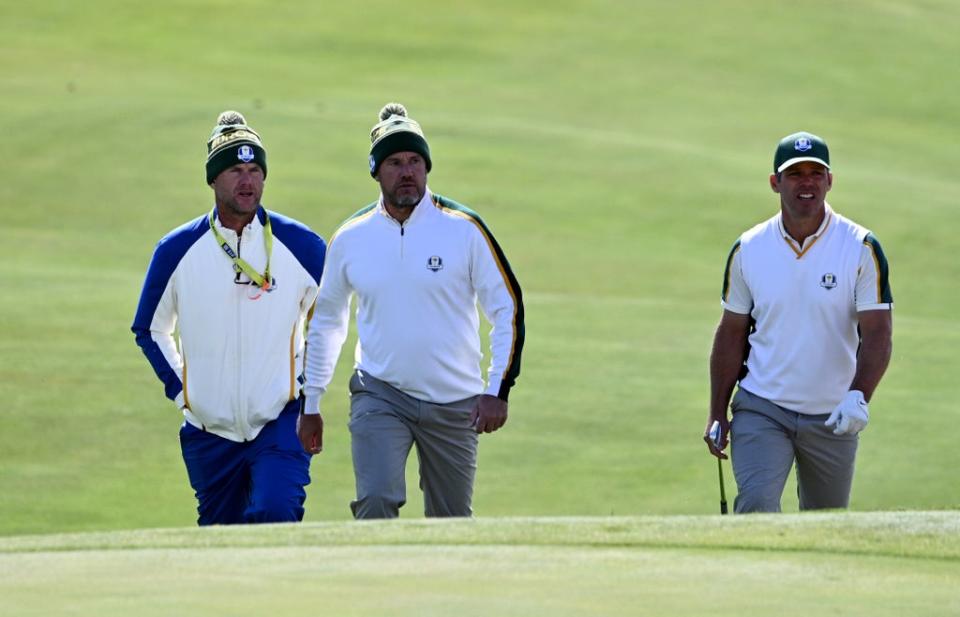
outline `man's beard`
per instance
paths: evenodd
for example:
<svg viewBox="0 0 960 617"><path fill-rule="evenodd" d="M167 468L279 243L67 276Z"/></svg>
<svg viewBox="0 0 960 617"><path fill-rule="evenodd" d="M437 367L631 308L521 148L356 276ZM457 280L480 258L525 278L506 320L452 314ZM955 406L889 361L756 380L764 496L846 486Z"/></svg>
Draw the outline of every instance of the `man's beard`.
<svg viewBox="0 0 960 617"><path fill-rule="evenodd" d="M423 194L411 194L407 192L399 196L395 193L389 196L393 206L402 209L414 208L423 198Z"/></svg>

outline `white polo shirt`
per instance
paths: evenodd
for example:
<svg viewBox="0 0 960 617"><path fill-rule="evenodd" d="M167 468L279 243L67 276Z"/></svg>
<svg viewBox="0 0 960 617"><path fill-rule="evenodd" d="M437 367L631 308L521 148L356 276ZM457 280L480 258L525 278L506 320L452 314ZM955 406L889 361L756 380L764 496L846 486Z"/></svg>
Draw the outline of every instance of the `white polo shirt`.
<svg viewBox="0 0 960 617"><path fill-rule="evenodd" d="M804 414L826 414L832 411L848 391L855 372L859 339L857 311L892 310L892 295L889 287L887 262L879 243L868 230L837 214L826 204L826 216L819 230L800 245L785 231L780 213L746 232L734 245L727 262L722 295L722 308L740 314L749 314L755 322L755 330L750 334L746 376L740 382L743 388L788 409Z"/></svg>

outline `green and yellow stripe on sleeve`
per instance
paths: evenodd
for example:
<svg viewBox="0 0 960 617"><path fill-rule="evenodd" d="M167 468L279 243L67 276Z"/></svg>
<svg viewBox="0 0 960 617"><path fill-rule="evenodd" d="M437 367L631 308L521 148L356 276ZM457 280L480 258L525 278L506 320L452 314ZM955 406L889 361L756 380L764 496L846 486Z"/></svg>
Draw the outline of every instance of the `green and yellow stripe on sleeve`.
<svg viewBox="0 0 960 617"><path fill-rule="evenodd" d="M877 303L893 304L892 292L889 283L889 270L887 261L882 248L878 240L874 237L872 233L868 233L863 240L863 244L869 248L872 254L877 275Z"/></svg>
<svg viewBox="0 0 960 617"><path fill-rule="evenodd" d="M441 209L451 211L469 220L480 230L481 234L486 240L496 263L514 303L514 311L512 319L513 338L510 353L507 360L498 395L502 400L507 400L509 391L513 387L520 371L521 358L525 337L524 309L521 289L505 255L493 235L478 214L469 208L450 199L434 194L433 198L436 206Z"/></svg>
<svg viewBox="0 0 960 617"><path fill-rule="evenodd" d="M727 258L725 267L721 298L725 303L728 299L730 284L730 270L736 253L740 250L741 245L741 241L739 238L734 244Z"/></svg>

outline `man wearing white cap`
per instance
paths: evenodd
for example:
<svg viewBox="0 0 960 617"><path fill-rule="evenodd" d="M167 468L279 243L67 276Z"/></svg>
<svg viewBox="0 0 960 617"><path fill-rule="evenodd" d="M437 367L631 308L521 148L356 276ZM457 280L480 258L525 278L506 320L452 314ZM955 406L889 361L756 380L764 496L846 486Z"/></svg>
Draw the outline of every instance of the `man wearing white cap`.
<svg viewBox="0 0 960 617"><path fill-rule="evenodd" d="M889 284L887 262L879 243L870 231L833 211L825 199L833 183L828 147L820 137L802 131L783 138L776 149L770 186L780 197L780 213L744 233L734 245L727 260L722 291L723 312L714 340L710 359L711 399L705 439L711 454L723 459L729 431L738 495L733 509L738 512L780 512L782 492L791 467L796 463L800 510L848 507L859 433L868 425L868 404L888 365L892 347L892 296ZM718 445L711 440L708 430L716 421L721 425ZM731 404L730 398L736 384L740 384ZM733 416L727 421L728 402Z"/></svg>

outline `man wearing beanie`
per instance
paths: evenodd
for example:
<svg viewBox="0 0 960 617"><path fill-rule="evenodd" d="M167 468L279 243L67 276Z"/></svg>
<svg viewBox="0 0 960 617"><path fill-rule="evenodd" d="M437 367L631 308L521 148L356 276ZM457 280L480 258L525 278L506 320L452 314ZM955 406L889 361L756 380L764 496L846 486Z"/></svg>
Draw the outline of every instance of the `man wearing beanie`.
<svg viewBox="0 0 960 617"><path fill-rule="evenodd" d="M800 510L848 507L859 435L869 421L868 404L889 363L892 345L892 300L887 263L879 242L867 229L833 211L825 198L833 183L828 146L819 136L803 132L785 136L776 147L770 186L779 196L780 213L741 235L727 259L721 301L724 310L715 335L710 361L711 403L704 439L711 454L723 459L729 430L737 489L735 512L779 512L785 482L795 462ZM739 387L731 403L732 419L728 422L726 409L735 384ZM716 440L711 439L710 428L717 423Z"/></svg>
<svg viewBox="0 0 960 617"><path fill-rule="evenodd" d="M416 445L426 516L471 516L479 434L497 431L507 420L507 398L519 372L524 336L524 312L520 287L497 241L477 214L450 199L432 192L425 183L432 166L431 152L421 127L399 103L386 105L371 133L370 174L379 183L380 198L351 216L333 235L315 311L309 325L306 396L299 434L305 450L315 453L322 434L320 401L329 384L348 328L350 297L356 295L358 341L355 366L350 379L351 403L350 424L357 497L350 505L356 518L394 518L406 501L405 470L408 453ZM490 336L491 364L483 381L477 301L493 326Z"/></svg>
<svg viewBox="0 0 960 617"><path fill-rule="evenodd" d="M168 233L157 245L148 270L132 328L138 344L184 418L180 431L181 447L191 485L197 494L199 525L299 521L303 517L310 458L302 449L296 434L304 356L304 324L318 291L326 247L322 239L301 223L264 208L260 202L267 173L266 152L260 137L238 112L222 112L207 144L206 181L215 194L212 210Z"/></svg>

